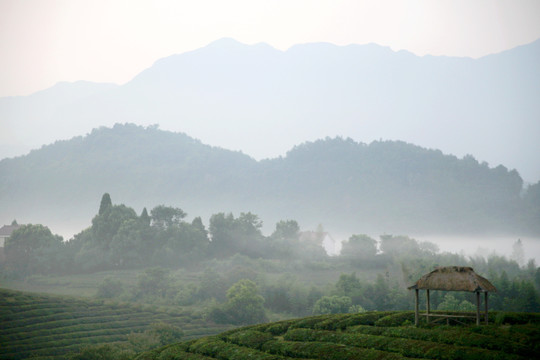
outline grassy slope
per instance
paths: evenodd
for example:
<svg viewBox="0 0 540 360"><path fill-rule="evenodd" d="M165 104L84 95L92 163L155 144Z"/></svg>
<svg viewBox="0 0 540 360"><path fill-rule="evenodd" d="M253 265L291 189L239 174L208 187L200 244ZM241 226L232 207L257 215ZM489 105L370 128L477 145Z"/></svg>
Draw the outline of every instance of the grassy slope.
<svg viewBox="0 0 540 360"><path fill-rule="evenodd" d="M36 293L47 293L56 295L81 296L85 296L90 297L95 296L99 286L106 277L110 276L116 280L121 281L124 287L136 286L137 280L137 276L143 272L143 270L116 270L112 271L105 271L87 274L59 275L34 275L22 280L15 280L2 278L1 288Z"/></svg>
<svg viewBox="0 0 540 360"><path fill-rule="evenodd" d="M540 349L540 314L490 314L497 324L486 326L444 326L424 325L418 328L408 325L414 317L413 312L370 312L361 314L326 315L252 326L228 331L216 336L212 336L171 345L139 355L138 360L197 359L282 359L299 358L322 359L393 359L416 358L441 359L533 359Z"/></svg>
<svg viewBox="0 0 540 360"><path fill-rule="evenodd" d="M178 308L171 309L107 302L99 300L26 293L10 290L0 289L0 359L20 359L37 356L53 356L57 359L70 352L77 351L81 346L89 344L121 342L126 341L129 333L146 331L150 324L161 321L180 327L184 330L186 338L191 338L219 333L227 329L227 326L217 326L206 322L200 317Z"/></svg>

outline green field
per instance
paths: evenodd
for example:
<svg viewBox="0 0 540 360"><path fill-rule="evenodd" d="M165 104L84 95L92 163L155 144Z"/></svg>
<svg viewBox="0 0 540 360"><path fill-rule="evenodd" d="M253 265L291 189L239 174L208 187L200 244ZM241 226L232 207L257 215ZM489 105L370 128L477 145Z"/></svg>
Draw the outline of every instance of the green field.
<svg viewBox="0 0 540 360"><path fill-rule="evenodd" d="M60 359L69 354L76 352L84 346L89 345L113 343L118 344L126 343L129 335L133 333L141 333L155 323L162 322L179 327L183 330L185 340L218 333L231 328L230 326L218 325L206 322L201 316L189 311L184 311L181 307L171 308L123 303L93 299L87 299L65 296L26 293L10 290L0 289L0 359L49 358Z"/></svg>
<svg viewBox="0 0 540 360"><path fill-rule="evenodd" d="M369 312L358 314L326 315L252 326L231 330L221 334L170 345L140 355L137 360L208 359L325 359L329 360L360 359L525 359L537 358L540 349L540 314L510 313L493 313L489 315L495 323L487 326L459 325L442 325L424 324L419 327L410 326L415 317L412 312Z"/></svg>

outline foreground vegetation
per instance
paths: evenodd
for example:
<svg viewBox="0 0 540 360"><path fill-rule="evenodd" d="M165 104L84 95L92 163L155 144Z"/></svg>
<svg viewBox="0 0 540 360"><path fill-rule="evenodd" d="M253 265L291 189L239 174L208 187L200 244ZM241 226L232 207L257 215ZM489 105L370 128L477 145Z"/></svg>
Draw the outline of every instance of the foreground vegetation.
<svg viewBox="0 0 540 360"><path fill-rule="evenodd" d="M522 359L534 358L540 350L540 314L506 313L491 313L490 318L495 324L487 326L438 326L424 323L420 328L409 326L414 317L413 312L369 312L359 314L326 315L252 326L231 330L217 335L166 346L140 355L137 360L202 359L289 359L294 358L335 360L350 359L399 359L412 358L435 359Z"/></svg>
<svg viewBox="0 0 540 360"><path fill-rule="evenodd" d="M0 359L50 358L61 359L97 344L101 345L114 344L114 349L128 357L133 356L136 352L177 341L218 333L231 327L226 325L218 325L205 321L202 315L177 308L171 308L89 299L43 295L0 289Z"/></svg>

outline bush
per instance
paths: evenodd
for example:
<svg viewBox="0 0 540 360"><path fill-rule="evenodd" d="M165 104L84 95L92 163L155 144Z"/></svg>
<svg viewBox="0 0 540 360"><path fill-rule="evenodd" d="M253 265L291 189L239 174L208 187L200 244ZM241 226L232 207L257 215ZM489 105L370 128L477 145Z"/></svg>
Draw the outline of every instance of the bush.
<svg viewBox="0 0 540 360"><path fill-rule="evenodd" d="M273 339L273 337L271 334L263 332L250 330L240 331L235 332L227 337L227 340L235 344L248 347L257 349L261 349L261 348L264 343Z"/></svg>
<svg viewBox="0 0 540 360"><path fill-rule="evenodd" d="M346 296L339 296L336 295L332 296L324 296L319 299L314 305L313 310L313 315L325 314L329 314L348 313L352 305L352 301L350 297Z"/></svg>
<svg viewBox="0 0 540 360"><path fill-rule="evenodd" d="M405 321L414 322L415 313L411 311L404 312L400 312L393 314L388 315L377 320L374 324L375 326L388 327L397 326L401 326Z"/></svg>
<svg viewBox="0 0 540 360"><path fill-rule="evenodd" d="M107 276L99 286L97 292L96 296L100 298L113 298L119 296L123 291L122 284L120 281L116 280L109 276Z"/></svg>

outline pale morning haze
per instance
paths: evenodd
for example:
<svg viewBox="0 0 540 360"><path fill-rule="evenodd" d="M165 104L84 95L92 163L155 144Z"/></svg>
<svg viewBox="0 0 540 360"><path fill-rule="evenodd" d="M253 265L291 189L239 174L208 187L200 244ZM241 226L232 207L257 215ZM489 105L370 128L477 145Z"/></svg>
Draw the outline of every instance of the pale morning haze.
<svg viewBox="0 0 540 360"><path fill-rule="evenodd" d="M222 359L502 359L539 359L540 321L540 0L0 0L0 359Z"/></svg>
<svg viewBox="0 0 540 360"><path fill-rule="evenodd" d="M296 44L315 42L328 42L339 45L373 43L389 47L394 50L406 50L418 55L443 55L476 58L532 42L540 37L540 2L487 0L479 1L312 1L283 0L265 1L254 0L238 1L137 1L26 0L22 1L0 0L0 96L27 95L54 85L58 82L82 80L123 84L162 57L199 48L217 39L229 37L247 44L266 43L283 51Z"/></svg>

